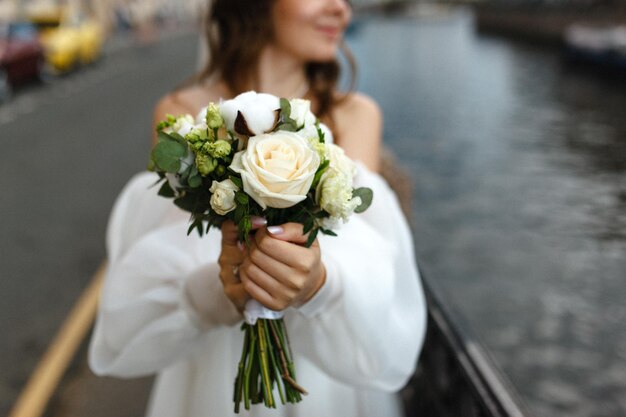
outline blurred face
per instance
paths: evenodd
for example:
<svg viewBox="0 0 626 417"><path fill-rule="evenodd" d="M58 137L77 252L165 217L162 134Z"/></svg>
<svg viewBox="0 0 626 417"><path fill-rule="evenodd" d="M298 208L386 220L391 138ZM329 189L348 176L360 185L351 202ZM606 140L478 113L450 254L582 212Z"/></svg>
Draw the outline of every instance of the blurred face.
<svg viewBox="0 0 626 417"><path fill-rule="evenodd" d="M272 15L275 38L274 45L293 55L304 62L313 61L320 62L332 60L336 55L345 30L351 18L351 9L347 0L275 0Z"/></svg>

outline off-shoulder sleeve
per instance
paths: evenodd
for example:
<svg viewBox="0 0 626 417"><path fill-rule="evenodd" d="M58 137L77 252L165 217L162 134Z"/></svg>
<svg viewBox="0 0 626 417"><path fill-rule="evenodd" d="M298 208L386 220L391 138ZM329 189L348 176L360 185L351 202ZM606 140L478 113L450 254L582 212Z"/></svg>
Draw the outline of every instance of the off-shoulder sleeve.
<svg viewBox="0 0 626 417"><path fill-rule="evenodd" d="M373 204L365 213L355 215L338 232L338 237L320 237L322 259L327 269L327 282L311 300L290 317L289 329L295 350L306 357L327 374L344 383L391 391L399 390L413 374L424 337L426 325L426 305L415 260L411 233L394 194L382 178L359 165L358 186L368 186L374 190Z"/></svg>
<svg viewBox="0 0 626 417"><path fill-rule="evenodd" d="M95 374L128 377L154 373L183 358L205 341L211 328L232 325L241 320L241 316L225 296L219 280L216 261L219 250L219 231L212 231L204 238L186 235L187 217L175 209L172 202L156 195L156 188L150 188L157 176L145 173L134 178L124 189L117 200L110 219L107 238L108 266L102 291L97 319L89 350L89 363ZM201 306L194 304L189 294L200 291L206 295Z"/></svg>

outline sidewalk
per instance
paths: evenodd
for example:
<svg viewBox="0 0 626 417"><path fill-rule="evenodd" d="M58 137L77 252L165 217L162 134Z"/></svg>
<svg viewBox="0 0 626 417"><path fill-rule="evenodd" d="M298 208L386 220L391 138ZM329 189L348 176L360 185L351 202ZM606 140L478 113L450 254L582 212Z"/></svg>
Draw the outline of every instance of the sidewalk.
<svg viewBox="0 0 626 417"><path fill-rule="evenodd" d="M46 413L46 417L140 417L144 415L153 379L152 377L125 380L121 379L95 376L88 367L85 347L81 352L74 367L67 372L55 395L50 402Z"/></svg>

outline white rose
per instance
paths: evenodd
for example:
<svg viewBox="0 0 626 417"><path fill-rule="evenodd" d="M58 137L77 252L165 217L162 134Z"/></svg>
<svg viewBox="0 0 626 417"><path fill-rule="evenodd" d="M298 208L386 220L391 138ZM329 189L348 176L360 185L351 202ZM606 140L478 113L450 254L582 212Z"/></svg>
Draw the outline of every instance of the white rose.
<svg viewBox="0 0 626 417"><path fill-rule="evenodd" d="M316 118L310 110L310 102L311 101L297 98L289 101L291 109L290 118L294 120L298 128L310 126L314 127Z"/></svg>
<svg viewBox="0 0 626 417"><path fill-rule="evenodd" d="M309 146L306 139L294 132L278 131L271 134L267 134L251 137L246 150L236 153L230 168L241 175L245 192L249 195L264 209L269 206L275 208L285 208L290 207L305 199L309 190L320 161L318 154Z"/></svg>
<svg viewBox="0 0 626 417"><path fill-rule="evenodd" d="M235 121L240 111L246 122L248 129L253 135L257 135L265 133L271 130L274 126L276 122L277 112L280 108L280 101L278 97L269 94L257 93L252 91L241 94L230 100L222 101L219 106L221 116L224 120L226 128L231 131L235 132ZM242 134L245 132L236 132Z"/></svg>
<svg viewBox="0 0 626 417"><path fill-rule="evenodd" d="M211 208L220 215L224 215L236 208L235 196L235 192L240 189L229 179L219 182L214 180L209 190L212 194L210 201Z"/></svg>

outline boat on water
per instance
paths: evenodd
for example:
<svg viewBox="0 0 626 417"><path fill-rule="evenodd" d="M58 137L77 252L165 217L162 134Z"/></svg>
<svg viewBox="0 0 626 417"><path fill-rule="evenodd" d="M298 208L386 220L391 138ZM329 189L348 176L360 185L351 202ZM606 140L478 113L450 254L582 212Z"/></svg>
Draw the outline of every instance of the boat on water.
<svg viewBox="0 0 626 417"><path fill-rule="evenodd" d="M592 65L602 69L615 70L622 72L626 72L626 25L619 25L603 27L595 27L575 24L568 27L564 34L564 38L566 57L570 62Z"/></svg>

